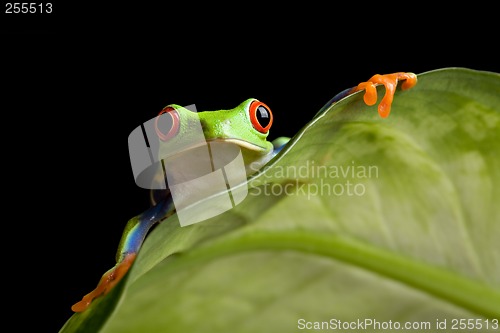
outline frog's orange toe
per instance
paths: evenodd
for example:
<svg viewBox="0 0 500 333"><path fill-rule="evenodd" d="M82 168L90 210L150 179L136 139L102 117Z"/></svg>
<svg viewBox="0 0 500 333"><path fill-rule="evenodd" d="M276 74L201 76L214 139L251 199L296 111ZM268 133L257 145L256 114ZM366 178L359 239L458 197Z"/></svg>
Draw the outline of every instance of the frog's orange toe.
<svg viewBox="0 0 500 333"><path fill-rule="evenodd" d="M400 80L402 79L406 80L402 83L401 89L402 87L402 90L406 90L411 88L417 84L417 76L413 73L402 73L403 78L398 79Z"/></svg>
<svg viewBox="0 0 500 333"><path fill-rule="evenodd" d="M385 118L389 116L394 95L398 82L404 80L401 89L405 90L409 89L416 85L417 81L417 77L414 73L399 72L395 73L382 75L378 74L371 77L368 81L360 83L357 87L353 88L352 93L363 90L365 90L364 100L367 105L374 105L377 100L376 84L383 84L386 90L385 94L378 107L379 116Z"/></svg>
<svg viewBox="0 0 500 333"><path fill-rule="evenodd" d="M364 82L362 83L361 83L355 88L353 92L355 92L361 90L365 90L365 93L363 97L365 104L369 105L370 106L374 105L377 101L378 97L376 87L372 82Z"/></svg>
<svg viewBox="0 0 500 333"><path fill-rule="evenodd" d="M82 312L88 308L93 300L99 296L107 294L125 275L128 271L130 267L135 259L136 254L127 254L121 262L111 269L104 274L100 280L97 287L92 291L83 297L82 300L76 303L71 307L72 311L77 312Z"/></svg>
<svg viewBox="0 0 500 333"><path fill-rule="evenodd" d="M92 291L83 297L82 300L76 303L71 307L72 311L77 312L81 312L87 309L90 305L93 300L101 295L105 294L109 288L108 287L109 283L114 280L114 274L116 267L105 273L99 282L97 287Z"/></svg>
<svg viewBox="0 0 500 333"><path fill-rule="evenodd" d="M82 312L89 307L90 304L94 298L98 296L88 296L91 294L88 294L80 301L74 304L71 308L73 312Z"/></svg>

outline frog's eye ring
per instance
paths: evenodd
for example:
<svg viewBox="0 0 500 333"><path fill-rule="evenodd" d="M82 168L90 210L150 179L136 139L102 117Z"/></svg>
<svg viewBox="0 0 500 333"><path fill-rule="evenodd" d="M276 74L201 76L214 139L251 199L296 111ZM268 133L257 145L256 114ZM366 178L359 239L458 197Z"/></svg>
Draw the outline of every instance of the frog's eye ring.
<svg viewBox="0 0 500 333"><path fill-rule="evenodd" d="M273 116L271 111L269 107L265 104L256 100L251 103L249 110L250 119L253 126L256 130L264 134L268 132L272 124L273 120Z"/></svg>
<svg viewBox="0 0 500 333"><path fill-rule="evenodd" d="M167 141L173 137L178 133L179 127L179 116L177 112L174 108L168 106L161 110L155 120L155 130L159 138L163 141Z"/></svg>

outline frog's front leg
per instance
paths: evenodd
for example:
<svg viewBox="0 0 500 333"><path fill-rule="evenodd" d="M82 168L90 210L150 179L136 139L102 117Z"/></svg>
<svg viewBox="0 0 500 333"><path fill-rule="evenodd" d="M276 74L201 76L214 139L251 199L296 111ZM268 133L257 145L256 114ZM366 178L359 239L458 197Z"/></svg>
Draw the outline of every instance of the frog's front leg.
<svg viewBox="0 0 500 333"><path fill-rule="evenodd" d="M392 101L399 81L404 81L401 87L404 90L410 89L417 84L417 77L414 73L406 72L396 72L398 73L386 74L383 75L377 74L371 77L368 81L359 83L356 87L346 89L336 95L321 108L317 115L321 114L333 104L347 96L359 91L365 90L364 101L367 105L374 105L378 100L376 85L383 84L386 90L385 94L378 107L379 115L384 118L388 117L390 112Z"/></svg>
<svg viewBox="0 0 500 333"><path fill-rule="evenodd" d="M175 212L172 198L169 194L161 201L143 213L129 220L123 233L117 252L117 264L103 275L95 289L83 297L82 300L74 304L71 308L74 312L82 312L89 306L94 299L109 292L126 274L134 261L139 250L147 234L153 225L167 218Z"/></svg>
<svg viewBox="0 0 500 333"><path fill-rule="evenodd" d="M402 90L406 90L411 88L417 84L417 77L414 73L404 72L396 72L398 73L386 74L383 75L377 74L371 77L368 81L359 83L357 86L349 90L349 95L358 91L365 90L364 101L367 105L374 105L377 101L377 93L376 84L383 84L386 90L385 94L378 107L379 115L384 118L389 117L391 106L398 82L404 80L401 87Z"/></svg>

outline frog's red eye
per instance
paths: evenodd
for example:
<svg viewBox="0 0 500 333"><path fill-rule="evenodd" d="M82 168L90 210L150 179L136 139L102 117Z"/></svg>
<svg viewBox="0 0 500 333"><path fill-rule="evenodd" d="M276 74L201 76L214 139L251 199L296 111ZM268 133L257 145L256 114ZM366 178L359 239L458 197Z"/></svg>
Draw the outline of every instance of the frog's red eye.
<svg viewBox="0 0 500 333"><path fill-rule="evenodd" d="M256 100L251 103L249 110L250 119L254 128L261 133L266 134L269 130L272 124L273 120L273 116L271 111L269 107L265 104Z"/></svg>
<svg viewBox="0 0 500 333"><path fill-rule="evenodd" d="M173 107L167 106L159 113L155 120L155 129L158 136L162 141L166 141L170 139L176 135L179 129L179 116L177 112Z"/></svg>

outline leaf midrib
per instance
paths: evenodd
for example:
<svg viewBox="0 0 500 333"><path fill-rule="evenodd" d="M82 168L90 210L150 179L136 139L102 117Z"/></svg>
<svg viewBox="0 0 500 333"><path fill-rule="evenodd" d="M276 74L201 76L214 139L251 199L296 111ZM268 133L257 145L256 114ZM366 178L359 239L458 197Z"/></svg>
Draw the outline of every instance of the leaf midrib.
<svg viewBox="0 0 500 333"><path fill-rule="evenodd" d="M328 235L301 230L300 232L290 231L271 232L267 231L254 231L243 234L233 235L212 241L180 254L170 261L165 269L175 271L184 267L190 267L198 265L227 256L258 250L278 251L282 250L293 251L315 255L320 255L356 266L405 284L432 295L437 298L456 305L486 318L498 318L500 314L500 290L494 289L479 281L472 280L454 272L381 249L375 247L356 239L338 235Z"/></svg>

